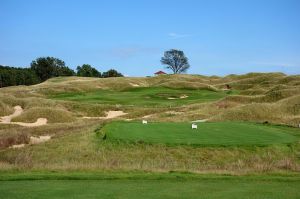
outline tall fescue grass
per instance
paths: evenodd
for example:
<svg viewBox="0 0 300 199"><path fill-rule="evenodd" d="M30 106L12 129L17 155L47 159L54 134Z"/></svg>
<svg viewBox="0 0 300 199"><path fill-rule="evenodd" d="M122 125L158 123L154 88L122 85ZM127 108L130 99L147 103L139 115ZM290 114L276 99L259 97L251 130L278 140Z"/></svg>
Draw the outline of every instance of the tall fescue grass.
<svg viewBox="0 0 300 199"><path fill-rule="evenodd" d="M1 135L0 140L0 149L6 148L15 145L24 144L28 144L29 142L29 136L26 132L22 132L13 130L8 133L5 133L0 131Z"/></svg>
<svg viewBox="0 0 300 199"><path fill-rule="evenodd" d="M235 174L277 172L300 172L300 166L297 158L297 153L299 153L299 144L289 145L291 146L282 145L266 147L229 147L207 148L200 148L184 146L170 147L162 145L133 144L104 141L98 138L95 132L90 130L77 133L68 134L58 139L54 139L44 144L27 147L21 150L9 150L0 152L0 166L4 165L2 169L11 169L15 168L35 170L103 170L130 170L153 171L179 171L202 172L235 173Z"/></svg>
<svg viewBox="0 0 300 199"><path fill-rule="evenodd" d="M260 88L253 88L249 89L243 90L238 93L241 95L251 95L249 96L258 95L262 95L266 93L267 91L266 89Z"/></svg>
<svg viewBox="0 0 300 199"><path fill-rule="evenodd" d="M40 107L35 107L37 108L32 108L28 109L21 115L17 117L12 119L13 122L34 122L39 118L47 118L48 122L51 123L63 123L72 122L76 120L76 117L72 114L74 113L61 109L44 107L46 108Z"/></svg>
<svg viewBox="0 0 300 199"><path fill-rule="evenodd" d="M0 149L1 149L12 146L12 145L21 144L27 144L30 137L30 136L34 136L49 135L53 138L58 138L63 136L67 134L70 134L83 131L85 129L98 123L97 121L89 120L85 120L83 121L79 121L67 123L55 123L51 124L51 123L44 126L42 126L31 128L8 124L1 124L0 127Z"/></svg>
<svg viewBox="0 0 300 199"><path fill-rule="evenodd" d="M250 105L246 105L242 107L235 108L231 110L222 113L212 118L212 121L249 121L263 123L267 123L278 124L287 125L291 126L298 127L300 120L299 121L300 116L291 116L290 114L286 114L280 111L281 110L276 110L276 107L271 105L263 104L252 104Z"/></svg>
<svg viewBox="0 0 300 199"><path fill-rule="evenodd" d="M13 111L7 104L1 101L0 102L0 116L5 116L11 114Z"/></svg>

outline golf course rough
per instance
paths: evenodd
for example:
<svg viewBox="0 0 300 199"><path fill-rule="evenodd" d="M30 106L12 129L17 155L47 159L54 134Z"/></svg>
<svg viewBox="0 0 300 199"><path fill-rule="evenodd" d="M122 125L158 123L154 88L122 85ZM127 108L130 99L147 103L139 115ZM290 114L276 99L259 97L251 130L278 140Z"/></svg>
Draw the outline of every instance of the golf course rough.
<svg viewBox="0 0 300 199"><path fill-rule="evenodd" d="M275 126L266 126L261 124L233 122L214 122L198 123L198 129L191 129L191 123L165 123L155 122L146 124L146 125L141 122L129 122L119 121L117 122L113 122L108 124L103 127L102 131L105 135L107 140L120 140L128 142L155 143L159 144L176 145L214 146L249 146L251 145L262 146L274 144L282 144L291 143L297 140L296 137L288 133L289 128L278 128Z"/></svg>

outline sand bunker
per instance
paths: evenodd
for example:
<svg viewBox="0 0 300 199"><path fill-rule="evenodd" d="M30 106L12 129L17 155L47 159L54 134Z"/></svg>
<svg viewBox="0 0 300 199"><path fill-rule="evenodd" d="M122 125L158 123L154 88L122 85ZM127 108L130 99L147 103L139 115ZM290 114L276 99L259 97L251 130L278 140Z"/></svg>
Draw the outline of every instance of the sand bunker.
<svg viewBox="0 0 300 199"><path fill-rule="evenodd" d="M104 118L106 119L110 119L125 115L128 114L123 112L124 111L110 111L106 113L108 115Z"/></svg>
<svg viewBox="0 0 300 199"><path fill-rule="evenodd" d="M135 87L139 87L140 85L132 83L128 83L132 86Z"/></svg>
<svg viewBox="0 0 300 199"><path fill-rule="evenodd" d="M13 114L6 116L0 118L0 123L5 124L14 124L27 127L35 127L45 125L47 124L47 119L45 118L38 118L36 122L32 123L16 122L11 122L12 119L19 116L23 113L23 110L21 106L16 106L14 107L15 111Z"/></svg>
<svg viewBox="0 0 300 199"><path fill-rule="evenodd" d="M45 136L41 136L37 137L31 136L30 137L29 145L41 144L42 143L49 141L51 138L52 137L47 135ZM17 149L22 148L26 146L28 144L16 144L18 145L13 145L8 148Z"/></svg>
<svg viewBox="0 0 300 199"><path fill-rule="evenodd" d="M46 136L48 135L44 136L41 136L37 137L31 136L30 139L29 144L38 144L43 143L51 139L51 136Z"/></svg>
<svg viewBox="0 0 300 199"><path fill-rule="evenodd" d="M15 149L22 148L26 145L24 144L19 144L17 145L13 145L8 148L12 148Z"/></svg>
<svg viewBox="0 0 300 199"><path fill-rule="evenodd" d="M21 126L30 127L35 127L45 125L47 124L47 119L45 118L38 118L36 122L32 123L16 122L9 122L12 124L16 124Z"/></svg>
<svg viewBox="0 0 300 199"><path fill-rule="evenodd" d="M182 114L185 112L180 112L172 111L168 111L164 113L169 114L177 115Z"/></svg>
<svg viewBox="0 0 300 199"><path fill-rule="evenodd" d="M157 114L149 114L151 115L146 115L141 118L145 119L150 118L156 115Z"/></svg>
<svg viewBox="0 0 300 199"><path fill-rule="evenodd" d="M85 119L111 119L121 116L126 115L129 113L125 113L122 111L109 111L107 112L106 113L106 117L82 117Z"/></svg>
<svg viewBox="0 0 300 199"><path fill-rule="evenodd" d="M181 98L179 99L184 99L189 97L187 95L183 95L179 97Z"/></svg>
<svg viewBox="0 0 300 199"><path fill-rule="evenodd" d="M178 98L170 97L168 98L169 100L182 99L188 98L188 96L186 95L182 95Z"/></svg>
<svg viewBox="0 0 300 199"><path fill-rule="evenodd" d="M0 118L0 122L3 123L10 123L12 119L16 117L21 115L23 111L22 107L20 106L16 106L14 107L15 111L13 114L6 116Z"/></svg>
<svg viewBox="0 0 300 199"><path fill-rule="evenodd" d="M209 120L207 119L201 119L203 120L198 120L192 121L192 123L203 122L205 122Z"/></svg>

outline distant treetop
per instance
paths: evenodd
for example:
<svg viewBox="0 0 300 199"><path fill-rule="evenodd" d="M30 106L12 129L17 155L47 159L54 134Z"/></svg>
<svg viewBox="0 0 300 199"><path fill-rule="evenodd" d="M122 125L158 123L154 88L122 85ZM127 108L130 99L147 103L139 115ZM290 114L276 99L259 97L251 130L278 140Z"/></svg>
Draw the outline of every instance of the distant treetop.
<svg viewBox="0 0 300 199"><path fill-rule="evenodd" d="M71 76L75 75L75 72L71 69L66 66L65 67L65 62L57 58L51 57L41 57L31 62L31 68L36 74L40 79L42 81L44 81L52 77L63 76Z"/></svg>
<svg viewBox="0 0 300 199"><path fill-rule="evenodd" d="M183 51L174 49L170 49L172 50L166 51L165 50L164 57L161 58L161 63L164 65L166 65L166 68L172 70L174 74L182 73L187 71L188 70L190 66L188 62L188 58L185 56Z"/></svg>
<svg viewBox="0 0 300 199"><path fill-rule="evenodd" d="M81 66L77 66L77 76L86 77L101 77L101 73L95 68L88 64L84 64Z"/></svg>
<svg viewBox="0 0 300 199"><path fill-rule="evenodd" d="M114 69L111 69L106 72L103 72L102 76L103 78L114 77L123 77L123 74L120 73Z"/></svg>

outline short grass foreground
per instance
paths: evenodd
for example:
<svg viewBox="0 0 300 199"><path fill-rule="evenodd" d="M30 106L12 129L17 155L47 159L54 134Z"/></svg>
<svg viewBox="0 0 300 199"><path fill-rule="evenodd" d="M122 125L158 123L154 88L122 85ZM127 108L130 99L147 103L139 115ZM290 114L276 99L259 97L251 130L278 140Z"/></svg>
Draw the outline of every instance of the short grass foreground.
<svg viewBox="0 0 300 199"><path fill-rule="evenodd" d="M212 101L220 99L224 97L229 94L223 92L219 92L208 90L200 90L180 89L176 89L161 87L151 87L149 88L136 88L120 91L105 90L101 90L89 92L77 92L63 93L50 96L50 97L55 99L76 101L81 102L88 103L111 104L133 105L144 106L176 106L178 105L195 103Z"/></svg>
<svg viewBox="0 0 300 199"><path fill-rule="evenodd" d="M238 199L242 198L255 199L263 199L267 198L278 199L295 199L300 197L299 187L300 185L299 177L245 176L210 176L198 177L169 174L150 174L137 176L131 175L127 177L103 177L95 175L85 177L84 175L74 176L71 174L63 177L57 173L55 177L52 173L50 176L39 176L29 175L24 178L13 175L5 179L0 180L0 198L21 199L75 198L94 198L109 199L113 198L136 199L150 199L154 198L158 199L181 198L179 199L190 198L200 198L213 199L217 198L230 199Z"/></svg>
<svg viewBox="0 0 300 199"><path fill-rule="evenodd" d="M121 140L130 142L149 143L158 143L171 145L176 144L181 144L205 146L232 146L255 145L265 145L285 143L290 143L295 141L298 139L289 133L289 128L285 128L259 124L250 123L228 122L220 122L212 123L208 122L202 123L198 123L198 129L191 129L191 123L153 123L143 124L140 122L113 122L104 126L102 130L108 140Z"/></svg>

